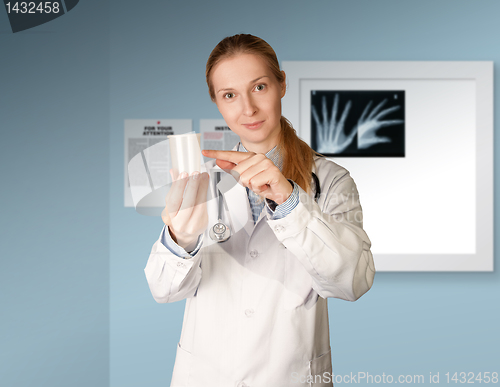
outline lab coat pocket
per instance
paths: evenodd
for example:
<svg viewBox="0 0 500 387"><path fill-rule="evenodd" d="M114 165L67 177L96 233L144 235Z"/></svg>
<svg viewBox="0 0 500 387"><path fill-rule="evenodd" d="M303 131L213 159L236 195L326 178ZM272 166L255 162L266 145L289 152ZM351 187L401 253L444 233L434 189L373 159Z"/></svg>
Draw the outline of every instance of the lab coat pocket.
<svg viewBox="0 0 500 387"><path fill-rule="evenodd" d="M170 387L189 387L189 379L191 367L192 355L181 347L180 344L178 344L172 378Z"/></svg>
<svg viewBox="0 0 500 387"><path fill-rule="evenodd" d="M332 378L332 370L331 349L329 351L314 359L310 361L309 367L311 378L310 376L311 383L307 386L312 387L333 387Z"/></svg>

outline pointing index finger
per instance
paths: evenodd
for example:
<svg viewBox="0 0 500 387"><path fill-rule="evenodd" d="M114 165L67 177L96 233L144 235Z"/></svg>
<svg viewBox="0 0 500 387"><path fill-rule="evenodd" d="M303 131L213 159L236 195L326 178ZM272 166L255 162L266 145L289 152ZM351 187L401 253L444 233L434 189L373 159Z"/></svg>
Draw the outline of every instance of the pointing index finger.
<svg viewBox="0 0 500 387"><path fill-rule="evenodd" d="M237 164L251 156L250 152L227 151L217 150L203 150L202 152L205 157L214 158L220 160L228 161L234 164Z"/></svg>

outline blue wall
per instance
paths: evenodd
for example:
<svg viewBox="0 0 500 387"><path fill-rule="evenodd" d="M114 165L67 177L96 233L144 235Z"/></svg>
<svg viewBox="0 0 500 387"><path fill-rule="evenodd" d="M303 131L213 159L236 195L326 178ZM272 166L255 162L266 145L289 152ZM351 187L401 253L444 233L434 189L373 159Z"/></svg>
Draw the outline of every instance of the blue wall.
<svg viewBox="0 0 500 387"><path fill-rule="evenodd" d="M85 386L102 387L109 385L109 206L109 4L105 1L84 1L67 14L41 26L12 35L5 10L0 10L0 204L0 387L22 386L51 387Z"/></svg>
<svg viewBox="0 0 500 387"><path fill-rule="evenodd" d="M162 228L162 219L140 216L132 209L123 207L123 123L125 119L155 118L191 118L197 131L200 118L219 118L217 109L209 100L204 79L204 66L211 49L222 37L243 31L266 38L283 60L489 60L499 64L500 3L494 0L477 2L458 0L427 1L374 0L251 1L147 1L82 1L71 13L26 33L9 34L6 17L0 13L0 93L2 202L0 280L0 378L9 386L96 386L131 387L169 384L182 321L184 302L160 305L150 295L143 272L151 247ZM339 300L329 300L334 371L340 375L367 371L374 375L423 374L441 372L441 384L447 371L499 372L500 279L497 273L377 273L373 289L354 304Z"/></svg>

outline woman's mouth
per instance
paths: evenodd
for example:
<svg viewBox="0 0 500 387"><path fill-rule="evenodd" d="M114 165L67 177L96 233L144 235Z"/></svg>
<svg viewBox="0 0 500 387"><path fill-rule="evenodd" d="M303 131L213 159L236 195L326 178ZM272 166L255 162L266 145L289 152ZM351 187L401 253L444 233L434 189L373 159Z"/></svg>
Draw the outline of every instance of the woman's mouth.
<svg viewBox="0 0 500 387"><path fill-rule="evenodd" d="M260 127L264 122L265 121L257 121L255 122L246 124L242 124L248 129L256 129Z"/></svg>

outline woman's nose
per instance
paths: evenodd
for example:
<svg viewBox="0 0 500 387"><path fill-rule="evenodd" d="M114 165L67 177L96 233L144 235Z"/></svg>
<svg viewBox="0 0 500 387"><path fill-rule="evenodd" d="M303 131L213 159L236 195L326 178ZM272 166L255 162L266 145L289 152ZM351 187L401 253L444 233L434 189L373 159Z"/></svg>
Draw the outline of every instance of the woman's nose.
<svg viewBox="0 0 500 387"><path fill-rule="evenodd" d="M249 116L253 116L257 111L258 110L256 105L251 97L248 97L244 99L244 103L243 110L244 115Z"/></svg>

